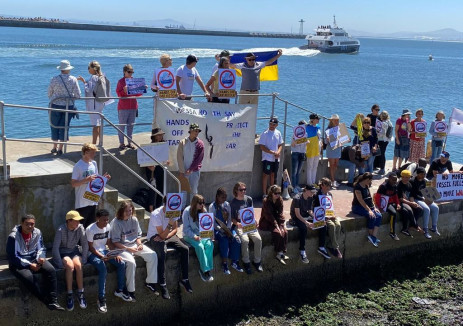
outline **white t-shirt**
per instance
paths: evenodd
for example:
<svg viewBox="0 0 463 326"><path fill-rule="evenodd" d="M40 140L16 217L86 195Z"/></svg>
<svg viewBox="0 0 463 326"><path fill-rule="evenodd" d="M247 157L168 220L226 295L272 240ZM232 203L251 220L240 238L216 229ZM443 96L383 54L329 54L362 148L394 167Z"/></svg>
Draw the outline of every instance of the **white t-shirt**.
<svg viewBox="0 0 463 326"><path fill-rule="evenodd" d="M191 70L185 65L181 65L178 69L175 75L181 77L179 84L181 92L186 95L191 95L193 92L193 85L196 78L196 77L200 77L199 73L194 66Z"/></svg>
<svg viewBox="0 0 463 326"><path fill-rule="evenodd" d="M213 76L215 73L216 72L218 71L218 63L219 62L215 63L214 67L213 65L211 76Z"/></svg>
<svg viewBox="0 0 463 326"><path fill-rule="evenodd" d="M259 145L263 145L267 147L269 150L273 151L277 151L280 144L283 144L283 139L281 133L276 129L273 131L271 131L268 129L262 133L260 137L259 144ZM262 151L262 161L266 160L267 161L274 162L276 157L272 154ZM277 161L280 161L279 157Z"/></svg>
<svg viewBox="0 0 463 326"><path fill-rule="evenodd" d="M110 228L109 223L103 230L98 227L96 222L88 226L86 230L86 235L88 242L92 242L94 247L97 251L102 252L106 249L106 244L109 237ZM91 254L90 250L89 252L89 256Z"/></svg>
<svg viewBox="0 0 463 326"><path fill-rule="evenodd" d="M91 175L98 174L98 168L96 162L94 161L87 163L81 159L76 164L73 169L72 175L71 179L79 181L82 180ZM87 187L87 183L85 183L75 188L75 209L88 206L97 205L98 203L82 198Z"/></svg>
<svg viewBox="0 0 463 326"><path fill-rule="evenodd" d="M152 239L150 238L158 234L157 229L158 226L162 226L163 231L167 226L169 222L169 218L165 218L165 214L163 210L163 205L152 212L150 217L147 235L147 239ZM177 218L173 218L174 221L176 221L180 218L178 216Z"/></svg>

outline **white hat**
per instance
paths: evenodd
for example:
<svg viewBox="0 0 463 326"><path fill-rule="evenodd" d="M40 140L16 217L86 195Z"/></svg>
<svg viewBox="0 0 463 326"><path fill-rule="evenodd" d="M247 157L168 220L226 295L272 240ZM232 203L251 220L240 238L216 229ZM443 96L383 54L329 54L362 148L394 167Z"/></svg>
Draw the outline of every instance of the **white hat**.
<svg viewBox="0 0 463 326"><path fill-rule="evenodd" d="M63 60L61 61L59 66L57 66L57 70L58 69L62 71L65 71L70 70L74 68L75 67L71 66L70 62L67 60Z"/></svg>
<svg viewBox="0 0 463 326"><path fill-rule="evenodd" d="M329 120L339 120L339 115L337 114L333 114Z"/></svg>

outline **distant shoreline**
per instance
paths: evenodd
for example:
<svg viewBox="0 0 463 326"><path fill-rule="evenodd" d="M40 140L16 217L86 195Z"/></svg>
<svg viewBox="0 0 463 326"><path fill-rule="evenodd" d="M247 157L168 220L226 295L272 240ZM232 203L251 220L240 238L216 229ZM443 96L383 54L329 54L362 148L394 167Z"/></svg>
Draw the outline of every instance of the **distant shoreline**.
<svg viewBox="0 0 463 326"><path fill-rule="evenodd" d="M29 21L2 19L4 20L0 20L0 26L9 27L42 28L58 29L81 30L107 31L124 32L147 33L174 34L197 35L222 36L247 37L281 38L305 39L305 35L294 34L272 33L239 32L225 31L203 30L164 28L133 26L109 25L89 24L79 23L59 22L37 21Z"/></svg>

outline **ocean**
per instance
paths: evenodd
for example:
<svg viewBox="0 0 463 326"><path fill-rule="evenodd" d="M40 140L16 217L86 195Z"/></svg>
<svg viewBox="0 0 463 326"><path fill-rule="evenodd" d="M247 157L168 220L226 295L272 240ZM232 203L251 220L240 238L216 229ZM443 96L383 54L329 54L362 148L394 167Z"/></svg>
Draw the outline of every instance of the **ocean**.
<svg viewBox="0 0 463 326"><path fill-rule="evenodd" d="M463 43L408 40L374 39L361 39L360 53L354 55L338 54L324 54L314 50L299 50L298 46L305 44L306 40L153 34L0 27L0 63L5 75L0 90L0 101L11 104L30 105L44 107L48 106L47 89L51 78L58 74L56 67L62 59L68 59L75 68L71 74L88 78L87 65L92 60L99 60L103 71L111 81L113 96L117 82L122 76L122 67L127 63L132 63L135 72L134 77L144 77L149 85L155 68L159 67L159 57L163 52L172 55L174 69L184 64L187 54L195 54L199 59L197 67L204 82L208 80L215 62L214 55L224 49L234 52L244 52L283 49L283 56L278 60L279 80L274 82L262 82L261 93L278 93L281 98L326 116L336 113L340 115L341 121L349 125L357 113L369 113L372 105L376 103L389 112L393 124L405 107L413 112L418 108L424 108L424 119L430 123L438 110L443 110L448 118L453 107L462 108L462 99ZM7 138L49 137L48 117L46 113L10 108L5 113ZM461 138L450 136L446 146L453 161L463 162L463 147L458 145ZM152 122L152 100L140 100L139 116L136 122ZM295 124L302 119L308 120L308 115L291 107L288 113L288 124ZM271 98L260 99L258 117L270 116ZM117 124L117 103L105 108L104 114ZM91 129L72 129L71 135L91 134ZM88 118L84 116L78 121L73 120L72 125L88 125ZM282 118L284 105L277 101L276 114ZM135 127L135 132L149 132L150 126ZM258 124L258 132L263 131L268 123L261 120ZM387 158L392 159L393 146L389 145ZM199 87L195 83L195 94L201 94ZM84 110L85 104L81 101L77 108ZM431 53L435 61L427 60ZM109 127L106 132L116 134Z"/></svg>

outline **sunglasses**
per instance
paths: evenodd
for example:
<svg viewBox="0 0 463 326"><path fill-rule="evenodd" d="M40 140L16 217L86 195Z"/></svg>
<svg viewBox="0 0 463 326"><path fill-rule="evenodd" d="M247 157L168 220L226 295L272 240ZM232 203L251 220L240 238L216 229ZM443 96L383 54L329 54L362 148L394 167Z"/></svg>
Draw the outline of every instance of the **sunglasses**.
<svg viewBox="0 0 463 326"><path fill-rule="evenodd" d="M133 69L132 71L126 71L127 73L132 74L134 73Z"/></svg>
<svg viewBox="0 0 463 326"><path fill-rule="evenodd" d="M245 60L250 61L256 61L255 57L254 59L250 58Z"/></svg>
<svg viewBox="0 0 463 326"><path fill-rule="evenodd" d="M237 189L240 191L243 192L247 190L246 188Z"/></svg>
<svg viewBox="0 0 463 326"><path fill-rule="evenodd" d="M370 124L372 123L368 122L364 122L363 124L371 125Z"/></svg>
<svg viewBox="0 0 463 326"><path fill-rule="evenodd" d="M281 195L281 192L275 192L274 195L279 195L277 196Z"/></svg>
<svg viewBox="0 0 463 326"><path fill-rule="evenodd" d="M199 205L203 205L206 203L203 201L199 201L198 203Z"/></svg>

